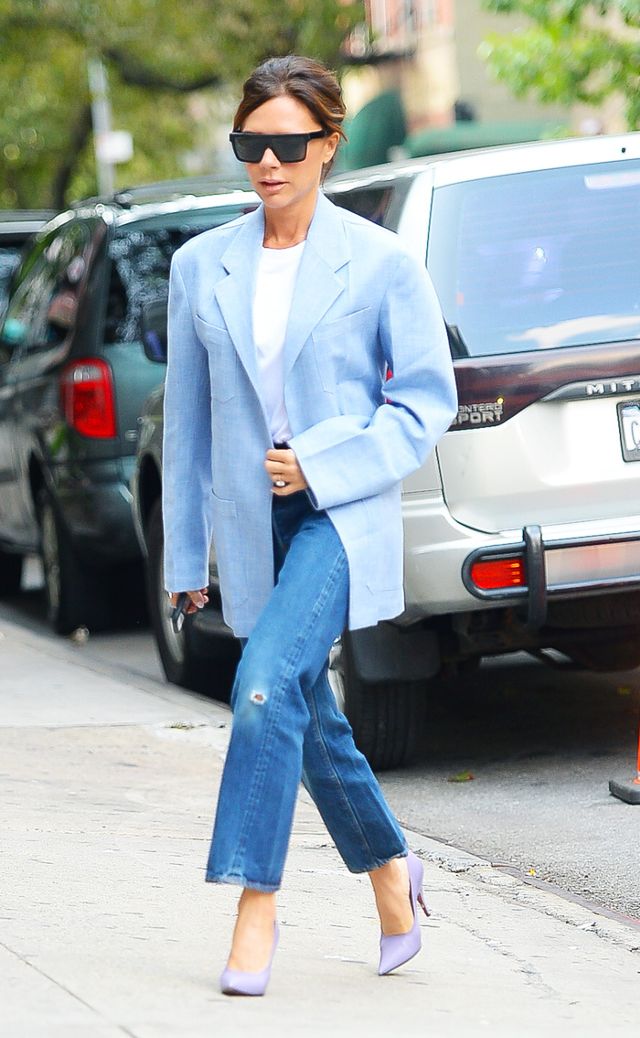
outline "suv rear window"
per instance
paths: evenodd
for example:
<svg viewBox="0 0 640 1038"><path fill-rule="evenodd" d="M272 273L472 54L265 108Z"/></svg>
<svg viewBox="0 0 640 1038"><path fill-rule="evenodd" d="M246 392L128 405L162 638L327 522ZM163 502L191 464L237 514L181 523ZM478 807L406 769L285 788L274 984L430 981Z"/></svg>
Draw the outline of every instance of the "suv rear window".
<svg viewBox="0 0 640 1038"><path fill-rule="evenodd" d="M439 187L434 194L427 263L449 328L453 352L457 356L499 354L633 339L640 335L640 161L628 161L522 173Z"/></svg>
<svg viewBox="0 0 640 1038"><path fill-rule="evenodd" d="M345 190L335 188L329 180L325 187L326 194L334 204L350 211L372 222L395 231L397 230L403 202L410 187L411 181L409 177L398 177L391 182L374 183Z"/></svg>
<svg viewBox="0 0 640 1038"><path fill-rule="evenodd" d="M190 238L204 231L235 219L256 206L250 204L243 206L228 206L159 216L120 226L109 246L109 253L112 261L104 342L138 342L140 338L140 321L143 305L167 297L170 264L173 253Z"/></svg>
<svg viewBox="0 0 640 1038"><path fill-rule="evenodd" d="M11 277L19 262L21 253L21 246L17 244L13 244L5 243L0 240L0 314L3 310L6 302Z"/></svg>

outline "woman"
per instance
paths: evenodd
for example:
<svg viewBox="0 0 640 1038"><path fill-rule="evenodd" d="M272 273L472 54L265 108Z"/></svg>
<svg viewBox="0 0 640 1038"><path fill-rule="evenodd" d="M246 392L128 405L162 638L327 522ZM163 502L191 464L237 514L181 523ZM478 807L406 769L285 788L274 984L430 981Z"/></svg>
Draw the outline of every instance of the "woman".
<svg viewBox="0 0 640 1038"><path fill-rule="evenodd" d="M220 791L206 878L243 887L222 991L232 994L264 994L278 937L275 896L280 884L300 779L310 792L349 870L370 874L381 922L380 973L389 973L421 948L416 904L421 900L422 865L413 857L364 757L355 749L349 725L337 709L327 679L328 652L345 627L364 628L403 611L400 480L419 467L455 414L455 390L446 336L437 301L423 266L407 255L395 235L332 205L319 190L343 133L344 107L336 78L319 63L291 55L266 61L247 80L230 139L262 203L256 211L194 238L175 253L171 273L164 455L165 583L175 605L178 592L188 591L190 613L207 603L209 541L214 538L225 620L244 644L232 693L233 725Z"/></svg>

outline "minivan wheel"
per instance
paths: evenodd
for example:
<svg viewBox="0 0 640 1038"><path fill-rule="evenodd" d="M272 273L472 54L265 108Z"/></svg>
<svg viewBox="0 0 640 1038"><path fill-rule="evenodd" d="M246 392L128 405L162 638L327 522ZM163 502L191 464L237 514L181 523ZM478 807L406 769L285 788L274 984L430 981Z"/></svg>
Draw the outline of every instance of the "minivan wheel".
<svg viewBox="0 0 640 1038"><path fill-rule="evenodd" d="M193 690L228 700L236 659L236 643L231 639L210 639L209 651L203 651L202 645L203 637L198 635L193 624L194 616L187 617L180 632L176 634L171 623L168 597L164 585L163 553L164 549L164 536L161 503L158 499L151 508L146 527L147 557L146 576L147 598L151 623L164 671L168 681Z"/></svg>
<svg viewBox="0 0 640 1038"><path fill-rule="evenodd" d="M19 593L21 584L23 565L23 556L6 552L0 552L0 597L11 596Z"/></svg>
<svg viewBox="0 0 640 1038"><path fill-rule="evenodd" d="M52 498L48 492L43 490L38 499L38 511L40 527L40 551L43 568L47 617L56 634L68 634L82 626L92 630L99 630L109 626L110 615L109 604L100 589L105 585L99 577L99 572L85 565L79 558L68 532L65 528Z"/></svg>
<svg viewBox="0 0 640 1038"><path fill-rule="evenodd" d="M417 753L423 732L426 714L426 688L423 682L390 682L368 683L361 680L356 672L350 647L349 636L347 631L334 646L330 654L329 679L338 705L351 724L356 745L367 758L373 770L382 770L394 768L407 764Z"/></svg>

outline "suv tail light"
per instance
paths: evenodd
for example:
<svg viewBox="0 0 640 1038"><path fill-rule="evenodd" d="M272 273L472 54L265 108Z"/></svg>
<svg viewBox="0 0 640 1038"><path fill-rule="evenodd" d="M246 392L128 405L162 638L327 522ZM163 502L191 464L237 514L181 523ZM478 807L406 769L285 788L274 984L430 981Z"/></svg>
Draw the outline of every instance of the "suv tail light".
<svg viewBox="0 0 640 1038"><path fill-rule="evenodd" d="M507 559L480 560L472 563L470 570L471 581L481 590L487 590L518 587L526 586L526 572L523 556Z"/></svg>
<svg viewBox="0 0 640 1038"><path fill-rule="evenodd" d="M83 436L94 438L112 438L116 436L115 404L112 373L110 367L104 360L97 358L83 358L72 362L63 369L60 382L62 411L68 424Z"/></svg>

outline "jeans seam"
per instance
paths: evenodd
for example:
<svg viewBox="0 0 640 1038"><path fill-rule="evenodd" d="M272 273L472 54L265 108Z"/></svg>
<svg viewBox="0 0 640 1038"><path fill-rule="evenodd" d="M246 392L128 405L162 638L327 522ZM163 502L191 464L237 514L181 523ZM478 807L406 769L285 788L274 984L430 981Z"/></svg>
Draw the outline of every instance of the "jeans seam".
<svg viewBox="0 0 640 1038"><path fill-rule="evenodd" d="M233 861L232 870L244 854L255 807L258 805L266 773L267 750L276 722L280 715L283 696L276 693L283 693L290 679L295 665L301 657L308 633L312 628L317 617L347 560L343 549L334 562L327 576L321 592L318 596L304 628L294 642L293 651L288 660L283 661L282 675L271 695L276 695L276 709L272 710L267 722L258 754L252 783Z"/></svg>
<svg viewBox="0 0 640 1038"><path fill-rule="evenodd" d="M336 784L339 788L343 799L356 826L359 831L363 845L372 859L376 858L372 847L368 839L366 831L356 813L348 796L334 760L328 748L322 723L317 707L315 696L312 691L310 698L313 705L313 711L320 742L325 758L333 773Z"/></svg>

